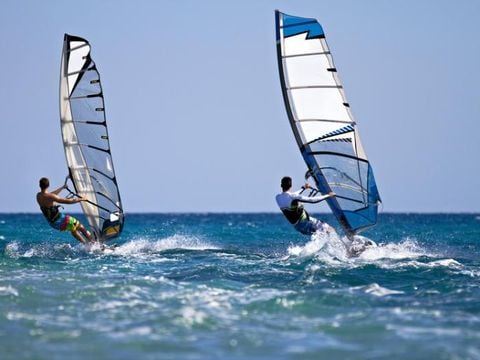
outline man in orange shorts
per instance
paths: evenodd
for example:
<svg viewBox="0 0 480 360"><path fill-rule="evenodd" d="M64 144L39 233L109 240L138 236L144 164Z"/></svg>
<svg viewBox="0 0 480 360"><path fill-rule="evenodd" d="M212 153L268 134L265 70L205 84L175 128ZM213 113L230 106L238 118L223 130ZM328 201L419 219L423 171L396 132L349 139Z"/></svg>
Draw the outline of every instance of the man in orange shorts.
<svg viewBox="0 0 480 360"><path fill-rule="evenodd" d="M61 213L59 210L60 205L56 205L56 203L65 204L72 204L87 200L83 197L77 198L63 198L58 195L62 190L66 188L66 185L63 186L51 192L48 191L49 183L49 178L42 177L39 182L41 191L37 194L36 198L41 210L52 228L62 231L70 231L75 238L80 242L84 244L88 242L93 242L94 240L91 234L77 219L70 215Z"/></svg>

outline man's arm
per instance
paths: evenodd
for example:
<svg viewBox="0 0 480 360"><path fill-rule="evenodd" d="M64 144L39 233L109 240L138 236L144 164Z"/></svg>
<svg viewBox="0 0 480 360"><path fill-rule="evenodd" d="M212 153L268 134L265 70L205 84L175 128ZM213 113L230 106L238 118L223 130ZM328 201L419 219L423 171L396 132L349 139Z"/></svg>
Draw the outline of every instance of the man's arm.
<svg viewBox="0 0 480 360"><path fill-rule="evenodd" d="M318 203L320 202L336 195L334 192L330 192L330 193L324 195L316 196L308 196L298 195L296 198L298 201L306 203Z"/></svg>
<svg viewBox="0 0 480 360"><path fill-rule="evenodd" d="M301 190L294 193L296 195L295 197L297 201L308 203L318 203L331 197L335 196L337 195L333 192L329 192L328 194L317 196L305 196L300 194L302 190ZM310 186L307 181L303 187L303 189L308 189L311 187Z"/></svg>
<svg viewBox="0 0 480 360"><path fill-rule="evenodd" d="M88 200L83 197L75 198L69 198L71 199L61 197L51 192L52 193L48 194L50 199L58 203L65 204L72 204Z"/></svg>
<svg viewBox="0 0 480 360"><path fill-rule="evenodd" d="M302 196L301 193L305 191L307 189L311 188L309 183L307 182L301 187L302 188L294 192L292 192L292 194L298 196Z"/></svg>
<svg viewBox="0 0 480 360"><path fill-rule="evenodd" d="M51 193L57 195L64 189L68 186L64 185L59 188L55 190L50 192Z"/></svg>

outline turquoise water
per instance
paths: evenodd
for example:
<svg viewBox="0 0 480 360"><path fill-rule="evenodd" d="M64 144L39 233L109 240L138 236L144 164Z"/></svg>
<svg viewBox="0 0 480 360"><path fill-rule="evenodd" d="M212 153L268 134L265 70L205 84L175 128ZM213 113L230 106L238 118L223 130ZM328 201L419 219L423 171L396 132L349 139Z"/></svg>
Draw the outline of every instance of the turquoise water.
<svg viewBox="0 0 480 360"><path fill-rule="evenodd" d="M378 248L368 250L357 258L348 258L338 239L319 236L308 238L294 232L280 214L127 214L125 230L113 251L86 250L68 235L51 230L42 217L36 214L0 214L0 346L2 359L91 359L100 358L123 359L329 359L480 359L480 216L472 214L460 215L430 215L382 214L378 226L364 234L379 243ZM330 216L323 216L330 224L336 224Z"/></svg>

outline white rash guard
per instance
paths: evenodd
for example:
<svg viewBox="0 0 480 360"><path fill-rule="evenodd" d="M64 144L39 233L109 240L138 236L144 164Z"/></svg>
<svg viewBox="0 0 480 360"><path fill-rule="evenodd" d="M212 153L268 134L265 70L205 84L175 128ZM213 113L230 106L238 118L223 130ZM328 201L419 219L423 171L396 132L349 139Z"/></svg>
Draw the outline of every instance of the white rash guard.
<svg viewBox="0 0 480 360"><path fill-rule="evenodd" d="M329 197L328 193L327 195L314 196L312 197L300 194L302 190L297 190L299 191L293 192L289 191L283 192L277 195L276 198L277 203L280 209L290 208L293 201L296 200L300 202L309 203L317 203L323 201Z"/></svg>
<svg viewBox="0 0 480 360"><path fill-rule="evenodd" d="M281 193L276 196L276 200L279 207L282 211L290 223L295 224L301 220L308 219L308 215L299 202L308 203L317 203L322 201L330 197L329 195L311 196L306 196L301 194L302 189L295 192L287 191Z"/></svg>

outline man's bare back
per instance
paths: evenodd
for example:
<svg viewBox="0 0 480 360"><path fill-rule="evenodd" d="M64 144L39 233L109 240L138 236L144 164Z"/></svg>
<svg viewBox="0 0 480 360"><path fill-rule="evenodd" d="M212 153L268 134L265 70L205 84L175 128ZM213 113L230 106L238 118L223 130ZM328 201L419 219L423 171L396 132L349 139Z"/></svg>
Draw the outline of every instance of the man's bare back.
<svg viewBox="0 0 480 360"><path fill-rule="evenodd" d="M36 196L37 203L38 203L42 212L48 221L51 227L61 231L69 230L80 243L85 243L94 241L94 239L90 233L77 219L70 215L61 213L58 208L61 207L56 203L63 204L74 204L82 201L86 201L86 199L82 197L76 198L65 198L58 195L61 191L65 189L66 185L63 186L51 192L48 191L49 181L47 178L40 178L40 185L41 191Z"/></svg>

